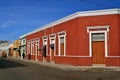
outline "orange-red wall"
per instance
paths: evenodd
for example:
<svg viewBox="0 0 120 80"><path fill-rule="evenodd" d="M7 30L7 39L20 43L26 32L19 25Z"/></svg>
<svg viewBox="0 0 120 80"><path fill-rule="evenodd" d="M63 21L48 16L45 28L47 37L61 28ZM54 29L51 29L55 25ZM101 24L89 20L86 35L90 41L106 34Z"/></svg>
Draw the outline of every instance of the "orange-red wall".
<svg viewBox="0 0 120 80"><path fill-rule="evenodd" d="M35 33L27 36L26 39L27 40L29 40L34 39L39 37L40 39L40 45L41 47L43 43L42 38L42 37L47 35L48 37L48 56L50 53L50 48L49 43L50 45L49 36L50 34L55 33L56 35L56 55L58 55L58 37L57 33L62 31L66 31L66 56L68 55L71 56L89 56L89 33L87 33L87 28L85 27L94 26L103 26L108 25L110 26L109 30L110 29L107 35L108 35L108 56L120 56L120 35L119 37L120 31L120 15L105 15L103 16L97 16L81 17L73 19L57 25ZM92 65L92 58L71 57L64 57L55 56L55 63L69 64L72 65L83 65L88 66ZM119 63L120 57L116 58L117 57L112 58L106 58L106 65L109 66L120 66ZM42 56L39 56L40 59L38 60L42 60ZM48 61L50 61L48 57L45 59ZM41 54L42 54L41 50L40 53ZM34 59L33 57L32 59ZM114 65L113 63L114 61Z"/></svg>

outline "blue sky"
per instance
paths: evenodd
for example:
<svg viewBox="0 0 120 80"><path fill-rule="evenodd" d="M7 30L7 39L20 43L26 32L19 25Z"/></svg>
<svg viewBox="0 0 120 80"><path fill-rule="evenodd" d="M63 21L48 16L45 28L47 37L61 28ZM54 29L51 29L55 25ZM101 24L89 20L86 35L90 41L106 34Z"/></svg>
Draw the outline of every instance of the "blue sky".
<svg viewBox="0 0 120 80"><path fill-rule="evenodd" d="M81 11L93 10L106 9L116 8L120 8L120 0L0 0L0 40L6 40L13 41L19 38L19 36L20 36L37 28L42 26L59 19L76 12Z"/></svg>

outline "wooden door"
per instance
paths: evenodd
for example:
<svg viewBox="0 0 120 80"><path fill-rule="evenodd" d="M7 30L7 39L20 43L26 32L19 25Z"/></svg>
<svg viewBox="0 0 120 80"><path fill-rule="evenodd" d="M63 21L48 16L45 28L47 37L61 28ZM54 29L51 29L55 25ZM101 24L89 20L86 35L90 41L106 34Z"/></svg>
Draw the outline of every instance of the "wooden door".
<svg viewBox="0 0 120 80"><path fill-rule="evenodd" d="M55 50L55 38L54 37L50 39L50 61L53 62L54 62L54 58Z"/></svg>
<svg viewBox="0 0 120 80"><path fill-rule="evenodd" d="M64 43L61 43L60 46L60 51L61 55L64 55Z"/></svg>
<svg viewBox="0 0 120 80"><path fill-rule="evenodd" d="M104 64L105 62L105 42L103 41L92 41L92 50L93 60L93 64Z"/></svg>
<svg viewBox="0 0 120 80"><path fill-rule="evenodd" d="M54 49L55 48L51 49L51 61L54 61Z"/></svg>

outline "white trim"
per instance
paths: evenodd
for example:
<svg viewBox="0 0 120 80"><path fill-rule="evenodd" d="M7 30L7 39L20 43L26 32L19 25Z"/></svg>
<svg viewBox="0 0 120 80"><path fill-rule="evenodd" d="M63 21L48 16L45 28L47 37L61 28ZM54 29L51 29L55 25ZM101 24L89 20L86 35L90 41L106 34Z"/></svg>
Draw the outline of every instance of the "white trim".
<svg viewBox="0 0 120 80"><path fill-rule="evenodd" d="M31 43L29 39L27 42L27 54L30 54L31 55L30 51L31 52L30 50L32 48L30 47Z"/></svg>
<svg viewBox="0 0 120 80"><path fill-rule="evenodd" d="M57 33L59 34L57 35L62 35L60 34L66 35L66 31L62 31Z"/></svg>
<svg viewBox="0 0 120 80"><path fill-rule="evenodd" d="M109 28L109 26L107 27L100 27L103 28L107 28L107 30L94 31L89 31L89 52L90 52L89 56L92 57L92 38L91 37L92 33L104 33L105 35L105 57L118 57L119 59L120 56L108 56L108 46L107 35L108 30L109 31L108 27ZM89 27L86 29L95 29L97 28L93 28Z"/></svg>
<svg viewBox="0 0 120 80"><path fill-rule="evenodd" d="M43 36L43 45L46 45L46 54L48 57L48 37L47 36ZM45 44L45 39L47 42Z"/></svg>
<svg viewBox="0 0 120 80"><path fill-rule="evenodd" d="M60 46L60 38L63 37L64 37L64 55L63 56L66 56L66 32L65 31L59 32L58 33L58 56L61 56L63 55L60 55L60 49L61 51Z"/></svg>
<svg viewBox="0 0 120 80"><path fill-rule="evenodd" d="M58 55L55 56L64 57L77 57L86 58L90 58L90 56L80 56L68 55L65 56L63 55L60 56Z"/></svg>
<svg viewBox="0 0 120 80"><path fill-rule="evenodd" d="M92 38L91 40L92 33L104 33L105 35L105 58L108 54L107 43L107 31L90 31L89 34L89 50L91 58L92 56Z"/></svg>
<svg viewBox="0 0 120 80"><path fill-rule="evenodd" d="M31 55L34 55L35 55L34 51L34 39L31 39ZM33 53L34 53L34 54L33 54Z"/></svg>
<svg viewBox="0 0 120 80"><path fill-rule="evenodd" d="M54 56L56 55L56 34L54 33L49 35L50 41L50 45L51 43L51 39L55 39L55 46L54 44L55 49ZM50 52L51 52L51 51L50 50Z"/></svg>
<svg viewBox="0 0 120 80"><path fill-rule="evenodd" d="M56 38L56 34L54 33L52 34L51 35L50 33L49 38L54 37Z"/></svg>
<svg viewBox="0 0 120 80"><path fill-rule="evenodd" d="M47 34L46 36L43 36L42 39L48 39L48 38Z"/></svg>
<svg viewBox="0 0 120 80"><path fill-rule="evenodd" d="M21 45L26 45L26 38L22 38L21 41ZM24 44L24 42L25 42L25 43Z"/></svg>
<svg viewBox="0 0 120 80"><path fill-rule="evenodd" d="M111 58L116 57L120 58L120 56L107 56L105 57Z"/></svg>
<svg viewBox="0 0 120 80"><path fill-rule="evenodd" d="M104 33L105 35L105 57L109 56L108 55L108 51L107 42L107 32L109 32L109 27L110 29L109 25L104 25L106 26L91 26L87 27L87 33L89 33L89 52L91 53L88 55L92 57L92 36L91 38L92 34L93 33ZM100 29L108 29L106 30L99 30ZM96 31L89 31L91 30L95 30ZM97 28L98 30L96 30Z"/></svg>
<svg viewBox="0 0 120 80"><path fill-rule="evenodd" d="M74 19L78 17L92 16L108 15L115 14L120 14L120 9L118 8L116 9L112 9L100 10L86 11L77 12L73 14L67 16L63 18L58 20L46 25L41 27L37 29L27 33L19 37L20 38L22 38L34 33L39 31L42 30L46 29L50 27L52 27L59 24L67 21L70 20Z"/></svg>
<svg viewBox="0 0 120 80"><path fill-rule="evenodd" d="M92 26L94 27L90 26L92 27L87 27L87 33L91 32L90 31L90 29L107 29L107 32L109 32L109 27L111 26L107 25L105 26Z"/></svg>
<svg viewBox="0 0 120 80"><path fill-rule="evenodd" d="M64 56L66 56L66 32L65 34L65 40L64 38L65 43L64 52Z"/></svg>
<svg viewBox="0 0 120 80"><path fill-rule="evenodd" d="M54 44L53 42L54 46L54 57L56 54L56 36L54 35L52 35L53 36L55 37L51 37L51 35L49 37L50 39L50 45L52 43L51 40L54 39ZM50 62L51 60L51 47L50 49Z"/></svg>
<svg viewBox="0 0 120 80"><path fill-rule="evenodd" d="M35 55L36 53L36 61L38 61L39 50L38 52L39 47L40 39L38 38L35 39L36 45L35 47L36 49L35 53L36 51ZM38 45L38 49L37 47ZM38 44L37 45L37 43L38 43Z"/></svg>
<svg viewBox="0 0 120 80"><path fill-rule="evenodd" d="M92 42L91 39L92 41L91 35L91 31L89 34L89 56L92 57Z"/></svg>
<svg viewBox="0 0 120 80"><path fill-rule="evenodd" d="M108 44L107 46L108 42L107 35L107 31L103 32L105 33L105 57L109 56L108 55Z"/></svg>

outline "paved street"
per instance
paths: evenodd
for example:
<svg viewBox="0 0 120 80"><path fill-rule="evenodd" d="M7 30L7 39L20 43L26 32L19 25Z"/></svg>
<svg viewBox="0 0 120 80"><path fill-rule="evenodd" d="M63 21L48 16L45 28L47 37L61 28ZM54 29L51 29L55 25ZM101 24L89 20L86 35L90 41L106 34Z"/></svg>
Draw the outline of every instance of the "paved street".
<svg viewBox="0 0 120 80"><path fill-rule="evenodd" d="M0 58L0 80L120 80L120 73L119 71L115 71L101 72L84 72L76 71L62 70L49 67L45 66L42 66L38 64L22 61L13 59L5 58Z"/></svg>

